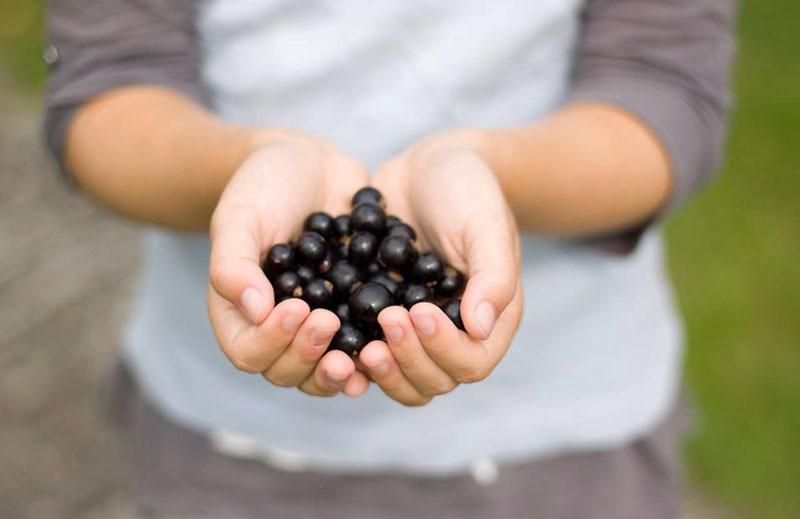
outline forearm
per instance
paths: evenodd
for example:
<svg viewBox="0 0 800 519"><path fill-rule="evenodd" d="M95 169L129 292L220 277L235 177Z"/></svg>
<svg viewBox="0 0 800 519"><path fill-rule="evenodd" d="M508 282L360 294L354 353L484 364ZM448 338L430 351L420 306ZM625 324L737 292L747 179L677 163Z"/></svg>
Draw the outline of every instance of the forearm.
<svg viewBox="0 0 800 519"><path fill-rule="evenodd" d="M84 190L116 211L139 220L184 230L205 230L220 194L230 176L262 139L261 134L253 130L227 124L179 94L161 88L137 86L114 90L80 108L71 124L65 144L66 167Z"/></svg>
<svg viewBox="0 0 800 519"><path fill-rule="evenodd" d="M513 129L489 130L482 132L481 151L496 173L508 201L522 229L529 231L571 236L598 234L627 228L643 222L655 214L665 201L670 191L671 181L669 160L657 138L640 122L633 117L610 106L585 104L567 107L533 126Z"/></svg>

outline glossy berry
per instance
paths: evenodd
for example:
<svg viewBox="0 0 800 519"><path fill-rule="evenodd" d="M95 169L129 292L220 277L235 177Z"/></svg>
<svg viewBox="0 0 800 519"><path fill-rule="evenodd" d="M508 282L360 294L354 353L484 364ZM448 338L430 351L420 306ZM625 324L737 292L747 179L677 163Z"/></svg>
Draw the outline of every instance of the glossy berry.
<svg viewBox="0 0 800 519"><path fill-rule="evenodd" d="M395 225L401 224L403 223L401 219L395 216L391 215L387 215L385 219L385 227L388 229Z"/></svg>
<svg viewBox="0 0 800 519"><path fill-rule="evenodd" d="M295 263L295 252L291 245L285 244L276 244L269 249L264 266L264 270L270 275L276 275L292 268Z"/></svg>
<svg viewBox="0 0 800 519"><path fill-rule="evenodd" d="M403 286L400 293L401 302L405 307L409 309L417 303L429 301L431 297L431 292L426 285L420 284L411 284Z"/></svg>
<svg viewBox="0 0 800 519"><path fill-rule="evenodd" d="M382 285L388 289L394 300L396 300L397 294L401 284L400 282L396 280L389 274L385 272L380 272L369 279L370 282L378 283Z"/></svg>
<svg viewBox="0 0 800 519"><path fill-rule="evenodd" d="M303 294L302 287L302 281L296 272L290 271L285 271L276 277L273 283L273 287L276 295L280 298L293 297L299 297Z"/></svg>
<svg viewBox="0 0 800 519"><path fill-rule="evenodd" d="M351 218L349 214L343 214L338 216L334 220L334 233L336 238L342 238L351 234L352 232Z"/></svg>
<svg viewBox="0 0 800 519"><path fill-rule="evenodd" d="M328 306L332 299L333 295L333 285L329 281L317 278L312 280L305 285L303 289L303 298L309 305L312 309L319 308L324 308Z"/></svg>
<svg viewBox="0 0 800 519"><path fill-rule="evenodd" d="M368 282L356 288L352 293L349 300L349 305L350 315L354 322L360 324L375 324L379 313L385 308L389 306L394 302L391 294L388 289L381 284L373 282Z"/></svg>
<svg viewBox="0 0 800 519"><path fill-rule="evenodd" d="M374 340L380 340L384 339L384 335L382 329L378 323L372 324L362 324L360 328L364 336L367 343Z"/></svg>
<svg viewBox="0 0 800 519"><path fill-rule="evenodd" d="M361 281L361 272L357 267L344 260L337 261L328 273L327 278L333 285L334 294L338 296L348 296L356 284Z"/></svg>
<svg viewBox="0 0 800 519"><path fill-rule="evenodd" d="M464 279L461 273L449 266L446 266L441 277L436 286L436 292L438 296L447 298L460 295L464 285Z"/></svg>
<svg viewBox="0 0 800 519"><path fill-rule="evenodd" d="M296 272L300 280L302 285L304 285L316 277L314 270L307 266L301 265L297 267Z"/></svg>
<svg viewBox="0 0 800 519"><path fill-rule="evenodd" d="M351 201L352 207L356 207L360 204L373 204L382 207L384 206L384 202L383 195L377 189L370 187L365 187L358 190L354 195Z"/></svg>
<svg viewBox="0 0 800 519"><path fill-rule="evenodd" d="M351 214L351 222L353 230L358 231L366 231L380 236L384 231L385 221L385 215L383 210L377 205L370 203L362 203L354 208Z"/></svg>
<svg viewBox="0 0 800 519"><path fill-rule="evenodd" d="M388 236L382 242L379 251L379 259L387 268L403 272L407 271L413 265L417 258L417 252L410 240L406 237L402 236Z"/></svg>
<svg viewBox="0 0 800 519"><path fill-rule="evenodd" d="M437 254L431 252L420 255L414 264L412 270L412 279L421 283L430 283L438 281L442 275L444 270L444 265L441 259Z"/></svg>
<svg viewBox="0 0 800 519"><path fill-rule="evenodd" d="M312 265L317 265L325 259L328 253L328 247L323 236L313 231L308 231L303 233L297 242L297 254L301 262Z"/></svg>
<svg viewBox="0 0 800 519"><path fill-rule="evenodd" d="M466 330L465 329L460 313L461 299L451 299L442 304L441 307L442 310L453 323L456 327L462 330Z"/></svg>
<svg viewBox="0 0 800 519"><path fill-rule="evenodd" d="M361 331L350 323L342 323L339 329L332 339L329 346L328 351L335 350L342 351L351 356L357 356L367 342L366 338Z"/></svg>
<svg viewBox="0 0 800 519"><path fill-rule="evenodd" d="M343 302L336 305L334 310L341 323L345 323L350 320L349 307L348 302Z"/></svg>
<svg viewBox="0 0 800 519"><path fill-rule="evenodd" d="M379 244L377 238L374 234L366 232L359 232L354 235L350 241L348 250L349 254L348 258L353 263L359 265L366 265L373 261L377 253Z"/></svg>
<svg viewBox="0 0 800 519"><path fill-rule="evenodd" d="M373 261L363 268L368 276L373 276L378 274L382 272L383 270L379 263Z"/></svg>
<svg viewBox="0 0 800 519"><path fill-rule="evenodd" d="M415 230L408 225L404 223L400 223L390 226L387 223L387 236L403 236L411 240L416 240L417 236Z"/></svg>
<svg viewBox="0 0 800 519"><path fill-rule="evenodd" d="M333 247L333 251L338 259L347 259L349 256L349 243L342 242L336 243Z"/></svg>
<svg viewBox="0 0 800 519"><path fill-rule="evenodd" d="M331 239L335 237L336 233L333 217L325 212L315 212L307 217L304 223L304 230L318 233L326 239Z"/></svg>
<svg viewBox="0 0 800 519"><path fill-rule="evenodd" d="M324 260L319 263L316 267L316 271L320 274L325 274L330 271L337 259L333 252L329 251L326 256Z"/></svg>

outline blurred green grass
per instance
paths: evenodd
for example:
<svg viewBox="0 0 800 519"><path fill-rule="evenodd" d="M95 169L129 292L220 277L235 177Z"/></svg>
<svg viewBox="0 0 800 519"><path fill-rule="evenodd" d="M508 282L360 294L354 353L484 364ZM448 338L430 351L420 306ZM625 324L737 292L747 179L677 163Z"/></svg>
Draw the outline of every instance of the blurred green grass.
<svg viewBox="0 0 800 519"><path fill-rule="evenodd" d="M699 425L686 446L691 476L696 483L750 517L768 519L800 517L800 291L800 59L797 52L800 35L800 5L795 0L749 1L744 2L739 21L740 55L736 71L737 109L733 116L727 163L718 181L669 223L670 265L686 320L689 347L685 373L699 412ZM23 88L39 92L46 73L40 59L42 14L41 0L0 0L0 57Z"/></svg>

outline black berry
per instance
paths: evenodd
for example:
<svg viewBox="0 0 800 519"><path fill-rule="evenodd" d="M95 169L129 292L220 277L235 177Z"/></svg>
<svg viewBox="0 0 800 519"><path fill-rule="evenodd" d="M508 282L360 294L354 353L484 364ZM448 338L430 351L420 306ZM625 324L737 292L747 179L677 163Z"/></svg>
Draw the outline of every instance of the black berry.
<svg viewBox="0 0 800 519"><path fill-rule="evenodd" d="M352 228L356 231L366 231L378 235L383 233L385 225L385 215L383 210L377 205L370 203L362 203L354 208L351 214L351 220Z"/></svg>
<svg viewBox="0 0 800 519"><path fill-rule="evenodd" d="M335 313L339 319L340 323L344 323L350 321L349 306L347 302L343 302L336 305L335 309Z"/></svg>
<svg viewBox="0 0 800 519"><path fill-rule="evenodd" d="M412 273L412 278L416 281L423 283L437 282L442 275L444 270L444 265L441 259L437 254L429 252L419 256L413 266Z"/></svg>
<svg viewBox="0 0 800 519"><path fill-rule="evenodd" d="M466 330L465 329L460 313L461 299L451 299L442 304L441 307L442 310L453 323L456 327L462 330Z"/></svg>
<svg viewBox="0 0 800 519"><path fill-rule="evenodd" d="M382 242L379 251L379 260L389 269L405 272L413 265L417 258L417 252L410 240L402 236L388 236Z"/></svg>
<svg viewBox="0 0 800 519"><path fill-rule="evenodd" d="M356 288L351 295L349 301L349 305L350 315L354 322L361 324L375 324L379 313L385 308L389 306L394 302L391 294L388 289L381 284L373 282L368 282Z"/></svg>
<svg viewBox="0 0 800 519"><path fill-rule="evenodd" d="M335 236L338 238L342 238L352 233L351 218L349 214L338 215L334 220L334 226Z"/></svg>
<svg viewBox="0 0 800 519"><path fill-rule="evenodd" d="M340 259L347 259L349 256L349 243L341 242L334 245L333 248L334 254Z"/></svg>
<svg viewBox="0 0 800 519"><path fill-rule="evenodd" d="M351 201L352 206L355 207L361 204L372 204L383 207L384 203L383 195L377 189L370 187L365 187L358 190L354 195Z"/></svg>
<svg viewBox="0 0 800 519"><path fill-rule="evenodd" d="M333 295L333 285L329 281L317 278L307 283L303 289L303 298L309 305L312 309L317 308L324 308L328 306L332 299Z"/></svg>
<svg viewBox="0 0 800 519"><path fill-rule="evenodd" d="M359 265L366 265L374 260L377 253L379 244L377 238L374 234L366 232L358 232L351 238L349 245L349 258L352 263Z"/></svg>
<svg viewBox="0 0 800 519"><path fill-rule="evenodd" d="M335 350L342 351L351 356L357 356L366 343L366 338L361 331L350 323L342 323L340 328L331 340L328 351Z"/></svg>
<svg viewBox="0 0 800 519"><path fill-rule="evenodd" d="M404 286L400 294L402 305L409 309L417 303L429 301L431 297L431 293L427 286L422 284L410 284Z"/></svg>
<svg viewBox="0 0 800 519"><path fill-rule="evenodd" d="M302 285L304 285L310 281L315 278L315 274L314 270L309 267L304 265L299 265L296 270L297 275L300 279Z"/></svg>
<svg viewBox="0 0 800 519"><path fill-rule="evenodd" d="M304 224L304 230L315 232L327 239L331 239L335 237L336 232L333 217L325 212L315 212L307 217Z"/></svg>
<svg viewBox="0 0 800 519"><path fill-rule="evenodd" d="M438 296L447 298L459 295L464 285L464 278L458 271L451 267L448 266L444 268L442 276L436 286L436 292Z"/></svg>
<svg viewBox="0 0 800 519"><path fill-rule="evenodd" d="M295 251L289 244L276 244L269 249L264 266L264 270L270 275L276 275L292 268L295 263Z"/></svg>
<svg viewBox="0 0 800 519"><path fill-rule="evenodd" d="M364 269L367 275L369 276L373 276L378 274L382 272L383 270L379 263L373 261L373 262L369 263Z"/></svg>
<svg viewBox="0 0 800 519"><path fill-rule="evenodd" d="M307 264L316 265L323 261L326 257L328 253L328 247L323 237L318 233L311 231L307 231L302 234L297 243L297 253L301 261Z"/></svg>
<svg viewBox="0 0 800 519"><path fill-rule="evenodd" d="M394 299L396 299L397 294L400 287L401 283L395 279L388 273L384 272L380 272L369 279L370 282L378 283L382 285L387 288Z"/></svg>
<svg viewBox="0 0 800 519"><path fill-rule="evenodd" d="M295 297L299 297L303 294L302 287L302 281L296 272L290 271L285 271L276 277L273 283L273 287L276 295L280 298Z"/></svg>
<svg viewBox="0 0 800 519"><path fill-rule="evenodd" d="M395 216L391 215L387 215L385 221L385 225L387 229L388 229L395 225L403 223L401 219Z"/></svg>
<svg viewBox="0 0 800 519"><path fill-rule="evenodd" d="M415 230L408 225L404 223L400 223L389 226L387 222L387 236L403 236L411 240L416 240L417 236Z"/></svg>
<svg viewBox="0 0 800 519"><path fill-rule="evenodd" d="M329 251L326 256L325 259L318 264L316 269L319 274L326 274L333 266L337 259L333 252Z"/></svg>
<svg viewBox="0 0 800 519"><path fill-rule="evenodd" d="M354 287L361 279L361 272L357 267L344 260L340 260L335 264L328 273L327 278L333 285L334 294L338 296L348 296Z"/></svg>

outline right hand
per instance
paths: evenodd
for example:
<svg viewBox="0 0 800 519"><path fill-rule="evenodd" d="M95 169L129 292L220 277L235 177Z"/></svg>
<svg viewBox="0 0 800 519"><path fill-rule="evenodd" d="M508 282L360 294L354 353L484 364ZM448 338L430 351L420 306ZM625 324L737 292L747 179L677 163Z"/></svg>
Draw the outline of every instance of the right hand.
<svg viewBox="0 0 800 519"><path fill-rule="evenodd" d="M368 388L368 381L364 374L356 370L352 358L340 351L325 352L340 323L336 315L328 310L318 309L312 312L304 301L290 298L275 306L273 289L260 267L261 259L272 245L288 241L300 233L306 215L321 209L335 215L348 212L351 195L369 182L367 172L362 165L324 141L300 134L282 132L276 135L271 133L238 169L225 188L212 217L210 229L211 248L210 277L207 299L210 321L222 351L238 369L252 373L262 373L267 380L280 387L297 387L308 394L331 397L341 391L351 396L358 396Z"/></svg>

